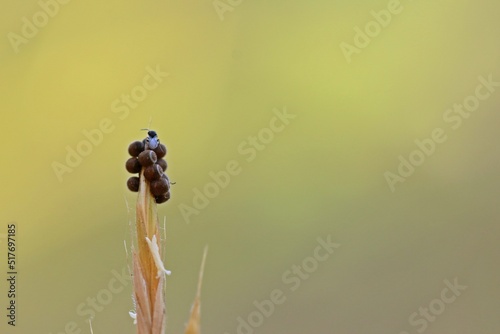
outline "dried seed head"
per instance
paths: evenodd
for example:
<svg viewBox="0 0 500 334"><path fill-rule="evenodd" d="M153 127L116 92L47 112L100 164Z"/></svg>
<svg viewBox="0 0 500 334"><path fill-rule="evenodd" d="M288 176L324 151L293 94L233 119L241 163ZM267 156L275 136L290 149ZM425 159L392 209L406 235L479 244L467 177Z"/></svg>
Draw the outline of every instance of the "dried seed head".
<svg viewBox="0 0 500 334"><path fill-rule="evenodd" d="M141 165L145 167L151 166L152 165L157 162L157 157L155 152L151 150L145 150L139 154L138 159Z"/></svg>
<svg viewBox="0 0 500 334"><path fill-rule="evenodd" d="M128 148L128 151L131 156L136 157L143 151L145 147L143 142L139 141L135 141L130 144Z"/></svg>
<svg viewBox="0 0 500 334"><path fill-rule="evenodd" d="M163 158L166 154L167 153L167 149L165 145L160 143L154 150L154 151L157 155L158 159L159 159Z"/></svg>
<svg viewBox="0 0 500 334"><path fill-rule="evenodd" d="M140 172L142 167L137 158L133 157L131 158L129 158L126 162L126 170L131 173L138 173Z"/></svg>
<svg viewBox="0 0 500 334"><path fill-rule="evenodd" d="M134 192L138 192L139 188L139 186L140 182L139 177L130 177L127 181L127 185L128 189Z"/></svg>
<svg viewBox="0 0 500 334"><path fill-rule="evenodd" d="M157 180L160 179L163 174L163 171L160 165L156 164L154 164L150 166L149 165L146 169L145 167L144 174L145 178L149 181Z"/></svg>
<svg viewBox="0 0 500 334"><path fill-rule="evenodd" d="M159 196L166 193L169 189L169 183L166 178L161 177L159 180L155 180L151 182L151 193L155 196Z"/></svg>
<svg viewBox="0 0 500 334"><path fill-rule="evenodd" d="M166 171L168 166L166 160L162 159L158 159L157 164L160 165L163 171Z"/></svg>
<svg viewBox="0 0 500 334"><path fill-rule="evenodd" d="M165 202L169 200L170 198L170 193L169 191L159 196L155 196L155 199L156 203L160 204Z"/></svg>

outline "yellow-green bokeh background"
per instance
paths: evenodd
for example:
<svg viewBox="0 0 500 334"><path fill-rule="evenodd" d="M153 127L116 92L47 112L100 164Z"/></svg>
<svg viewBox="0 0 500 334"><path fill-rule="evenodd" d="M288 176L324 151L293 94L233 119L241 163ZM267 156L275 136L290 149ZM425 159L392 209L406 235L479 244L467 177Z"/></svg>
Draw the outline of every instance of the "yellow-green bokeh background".
<svg viewBox="0 0 500 334"><path fill-rule="evenodd" d="M0 92L2 156L0 234L10 221L18 223L18 327L7 327L3 310L0 325L1 333L61 333L68 322L76 322L82 333L89 333L86 319L76 314L76 306L106 287L114 271L128 265L122 240L129 240L128 223L135 215L127 212L126 201L133 207L134 195L126 190L126 146L145 135L138 131L150 122L168 148L169 176L177 182L170 202L159 207L160 218L167 217L167 267L173 271L167 286L168 333L181 333L192 302L203 246L210 245L202 298L202 332L236 334L237 319L254 311L253 301L265 299L273 289L282 289L288 298L254 333L334 333L353 334L418 333L408 322L409 315L439 296L445 280L456 278L469 288L427 327L426 333L497 333L500 325L499 248L499 181L500 153L498 143L500 92L496 92L454 132L442 119L445 110L474 92L480 74L500 80L500 5L494 1L401 1L405 9L348 65L338 44L353 41L354 28L373 20L369 11L385 9L388 1L243 1L220 20L210 1L71 1L15 54L6 34L21 31L22 19L40 11L37 1L3 2L0 19ZM396 170L399 155L407 156L415 147L414 140L427 138L436 126L445 129L448 139L392 194L382 174ZM201 188L210 180L208 172L222 170L230 159L240 161L243 171L187 225L180 214L179 204L191 204L194 188ZM103 118L111 119L115 127L79 166L59 183L51 166L54 161L64 162L66 144L74 148L83 139L82 130L96 128ZM313 253L317 238L329 235L342 246L292 293L282 281L281 274ZM128 312L132 307L130 284L93 318L94 333L135 333ZM273 109L285 107L297 117L249 164L237 151L238 144L268 125ZM147 66L158 66L171 75L122 121L110 110L112 102L142 82ZM0 279L1 310L6 306L5 278ZM5 243L1 240L1 278L6 270Z"/></svg>

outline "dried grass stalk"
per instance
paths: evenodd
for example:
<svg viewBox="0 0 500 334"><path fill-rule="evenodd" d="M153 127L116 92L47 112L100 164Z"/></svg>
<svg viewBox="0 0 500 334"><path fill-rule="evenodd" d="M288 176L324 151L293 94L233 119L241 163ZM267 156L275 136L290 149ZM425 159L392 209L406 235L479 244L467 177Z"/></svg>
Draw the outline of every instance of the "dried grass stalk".
<svg viewBox="0 0 500 334"><path fill-rule="evenodd" d="M185 334L200 334L200 316L201 298L200 300L204 268L208 249L208 247L205 247L204 251L200 270L199 275L197 291L191 310L190 318L186 327Z"/></svg>
<svg viewBox="0 0 500 334"><path fill-rule="evenodd" d="M144 175L145 168L141 169L139 180L138 198L136 208L137 249L133 248L133 279L135 308L135 315L131 313L135 320L138 334L164 334L166 325L166 320L164 294L163 290L164 286L165 274L171 274L164 267L161 257L162 251L162 246L160 242L160 231L155 198L151 195L150 186ZM200 334L200 299L202 279L207 252L207 247L205 247L199 277L197 291L185 333L190 334Z"/></svg>
<svg viewBox="0 0 500 334"><path fill-rule="evenodd" d="M136 306L137 334L164 334L166 321L163 287L165 269L160 259L161 249L158 220L155 200L150 191L150 184L145 180L143 168L140 177L140 181L138 197L136 208L137 250L133 250L133 269L134 277L133 281Z"/></svg>

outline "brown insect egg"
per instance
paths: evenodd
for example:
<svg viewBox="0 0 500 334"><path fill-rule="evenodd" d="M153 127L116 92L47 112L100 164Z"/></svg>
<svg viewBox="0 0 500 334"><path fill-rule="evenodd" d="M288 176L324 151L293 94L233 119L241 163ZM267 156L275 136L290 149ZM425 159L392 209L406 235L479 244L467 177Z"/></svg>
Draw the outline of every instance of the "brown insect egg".
<svg viewBox="0 0 500 334"><path fill-rule="evenodd" d="M128 152L131 156L136 157L143 151L145 147L143 142L139 141L135 141L131 143L128 148Z"/></svg>
<svg viewBox="0 0 500 334"><path fill-rule="evenodd" d="M152 165L157 162L157 157L155 152L151 150L145 150L139 154L138 159L141 165L145 167L147 167Z"/></svg>
<svg viewBox="0 0 500 334"><path fill-rule="evenodd" d="M166 192L166 193L159 196L156 196L155 199L156 203L160 204L165 202L169 200L170 198L170 192Z"/></svg>
<svg viewBox="0 0 500 334"><path fill-rule="evenodd" d="M160 179L163 174L163 171L160 165L156 164L154 164L150 166L149 165L146 169L145 167L144 174L145 178L149 181L157 180Z"/></svg>
<svg viewBox="0 0 500 334"><path fill-rule="evenodd" d="M126 162L126 170L131 173L138 173L140 172L142 167L137 158L135 157L131 157L133 158L129 158Z"/></svg>
<svg viewBox="0 0 500 334"><path fill-rule="evenodd" d="M138 192L139 188L139 186L140 182L139 177L130 177L127 181L127 185L128 189L132 191L133 192Z"/></svg>
<svg viewBox="0 0 500 334"><path fill-rule="evenodd" d="M169 184L167 180L165 178L161 177L160 179L152 181L150 189L153 196L159 196L165 193L169 190Z"/></svg>
<svg viewBox="0 0 500 334"><path fill-rule="evenodd" d="M160 143L154 150L154 151L157 155L158 159L159 159L163 158L166 154L167 153L167 149L165 145Z"/></svg>
<svg viewBox="0 0 500 334"><path fill-rule="evenodd" d="M167 161L163 159L158 159L157 164L160 165L163 171L166 171L168 166Z"/></svg>
<svg viewBox="0 0 500 334"><path fill-rule="evenodd" d="M170 185L171 185L169 177L164 173L161 177L161 178L166 180L168 185L169 190L170 189Z"/></svg>

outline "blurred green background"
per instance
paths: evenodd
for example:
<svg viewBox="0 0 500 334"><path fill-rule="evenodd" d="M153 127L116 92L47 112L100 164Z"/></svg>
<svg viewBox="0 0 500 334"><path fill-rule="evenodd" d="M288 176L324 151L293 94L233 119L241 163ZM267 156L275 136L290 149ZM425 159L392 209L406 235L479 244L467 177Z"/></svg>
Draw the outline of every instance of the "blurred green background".
<svg viewBox="0 0 500 334"><path fill-rule="evenodd" d="M128 143L146 136L140 129L150 125L168 147L168 175L176 182L169 202L159 207L160 220L167 219L166 266L174 273L167 280L167 333L182 333L194 295L202 251L208 243L209 250L202 295L202 333L369 333L498 333L500 304L499 267L499 181L500 153L498 142L500 87L454 130L443 118L445 111L475 92L480 76L500 82L500 5L493 1L402 1L400 11L348 62L340 47L342 42L354 45L355 27L364 29L389 2L383 1L219 1L219 14L212 1L72 1L66 4L33 0L21 2L3 1L0 16L0 78L1 137L3 144L0 226L0 237L5 237L8 223L17 222L18 272L17 327L6 326L6 279L0 279L1 333L90 333L87 320L88 300L98 298L93 324L94 333L135 333L128 311L133 308L130 283L106 300L109 282L129 265L123 242L130 244L129 222L134 222L135 195L127 190L125 164ZM417 147L414 141L429 138L435 128L442 128L448 138L402 183L397 183L392 193L383 173L397 173L400 155L407 158ZM221 171L234 159L241 169L209 204L185 220L182 205L193 207L194 194L212 181L208 173ZM266 128L278 109L295 116L250 162L237 149ZM309 266L319 239L329 237L340 246L324 261L317 264L294 292L284 279L293 265ZM260 322L254 302L268 299L275 288L281 290L287 299L253 328L239 328L239 318ZM54 162L66 164L67 147L76 148L91 150L72 171L56 176ZM466 288L456 300L439 310L441 290L456 278ZM149 67L168 74L153 90L140 90ZM98 128L104 119L111 129L89 149L83 132ZM416 326L408 317L431 304L439 309L432 321L418 314ZM131 92L148 94L132 108L119 101ZM0 239L1 277L7 277L5 238ZM43 15L41 4L51 4L52 17ZM42 27L29 30L34 17Z"/></svg>

